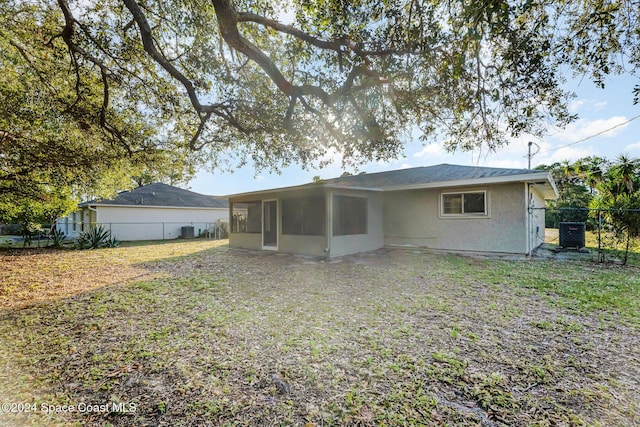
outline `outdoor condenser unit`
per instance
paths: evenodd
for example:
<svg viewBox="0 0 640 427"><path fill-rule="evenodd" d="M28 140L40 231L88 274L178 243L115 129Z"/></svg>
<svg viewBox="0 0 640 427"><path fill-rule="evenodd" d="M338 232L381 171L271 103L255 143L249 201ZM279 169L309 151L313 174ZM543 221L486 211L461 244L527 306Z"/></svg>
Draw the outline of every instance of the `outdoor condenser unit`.
<svg viewBox="0 0 640 427"><path fill-rule="evenodd" d="M194 238L194 227L192 226L183 226L181 229L181 237L184 238Z"/></svg>
<svg viewBox="0 0 640 427"><path fill-rule="evenodd" d="M586 227L584 222L559 222L559 246L565 248L574 248L579 249L585 247L585 233Z"/></svg>

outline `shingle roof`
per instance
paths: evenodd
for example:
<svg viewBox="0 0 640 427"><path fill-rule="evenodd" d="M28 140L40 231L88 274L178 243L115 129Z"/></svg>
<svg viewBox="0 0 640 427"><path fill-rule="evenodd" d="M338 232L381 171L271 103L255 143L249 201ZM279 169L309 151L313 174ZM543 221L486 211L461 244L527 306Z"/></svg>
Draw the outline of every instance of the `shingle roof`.
<svg viewBox="0 0 640 427"><path fill-rule="evenodd" d="M416 185L444 182L499 177L514 177L518 175L529 175L540 171L524 169L512 169L441 164L432 166L410 168L377 173L348 176L325 180L324 183L337 186L371 188L385 188Z"/></svg>
<svg viewBox="0 0 640 427"><path fill-rule="evenodd" d="M465 185L513 182L532 182L538 184L544 183L543 187L547 188L545 197L554 198L558 195L553 181L548 172L536 170L453 165L449 164L441 164L433 166L419 167L375 173L345 176L302 185L229 195L228 197L248 196L267 193L325 187L334 188L339 187L359 189L388 191L408 189L446 187Z"/></svg>
<svg viewBox="0 0 640 427"><path fill-rule="evenodd" d="M215 208L228 208L228 200L225 198L218 198L197 193L162 183L152 183L132 190L119 193L114 199L102 200L94 200L86 202L80 204L80 206L96 205L149 206L180 207Z"/></svg>

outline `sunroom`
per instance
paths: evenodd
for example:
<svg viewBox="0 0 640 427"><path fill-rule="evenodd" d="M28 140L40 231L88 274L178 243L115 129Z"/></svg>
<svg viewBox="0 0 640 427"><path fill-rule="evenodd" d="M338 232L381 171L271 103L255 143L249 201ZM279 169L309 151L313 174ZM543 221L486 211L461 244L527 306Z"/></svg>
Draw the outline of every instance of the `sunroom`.
<svg viewBox="0 0 640 427"><path fill-rule="evenodd" d="M230 217L231 221L230 246L251 249L269 250L314 256L333 257L375 249L383 246L381 208L381 197L379 192L368 190L354 190L328 187L321 185L308 185L306 186L285 188L276 190L235 195L230 197Z"/></svg>

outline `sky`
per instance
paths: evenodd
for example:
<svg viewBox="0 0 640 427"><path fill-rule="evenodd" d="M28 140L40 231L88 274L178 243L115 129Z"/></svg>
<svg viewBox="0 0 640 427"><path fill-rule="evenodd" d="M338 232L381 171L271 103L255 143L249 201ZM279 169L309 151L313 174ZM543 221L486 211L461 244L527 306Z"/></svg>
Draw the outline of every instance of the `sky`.
<svg viewBox="0 0 640 427"><path fill-rule="evenodd" d="M357 171L352 168L345 170L351 173L365 172L370 173L446 163L462 165L514 168L527 168L528 161L527 156L529 140L534 143L533 150L540 149L532 158L530 167L564 161L574 161L583 157L595 155L613 160L622 154L635 158L640 157L640 105L633 105L632 89L638 80L628 76L612 76L605 83L605 89L596 88L588 79L569 81L565 87L578 95L570 103L570 112L578 114L579 119L563 129L550 128L547 135L541 138L526 135L512 141L509 145L494 152L460 152L450 153L437 143L426 144L410 140L405 141L404 156L391 161L370 163L359 166ZM340 158L336 157L332 164L322 169L305 170L296 166L285 168L278 174L265 171L256 172L251 166L246 166L229 173L201 171L184 187L199 193L220 196L310 183L315 175L327 180L343 174Z"/></svg>

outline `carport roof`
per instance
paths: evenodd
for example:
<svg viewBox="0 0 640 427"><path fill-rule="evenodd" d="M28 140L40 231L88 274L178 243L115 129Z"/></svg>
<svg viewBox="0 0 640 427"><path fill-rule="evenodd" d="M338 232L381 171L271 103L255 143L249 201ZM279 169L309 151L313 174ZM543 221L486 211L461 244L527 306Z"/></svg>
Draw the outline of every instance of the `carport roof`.
<svg viewBox="0 0 640 427"><path fill-rule="evenodd" d="M162 183L153 183L128 191L120 192L114 199L93 200L82 203L78 206L102 206L100 205L113 206L178 207L213 208L228 208L228 200L225 198L220 198L201 194Z"/></svg>

